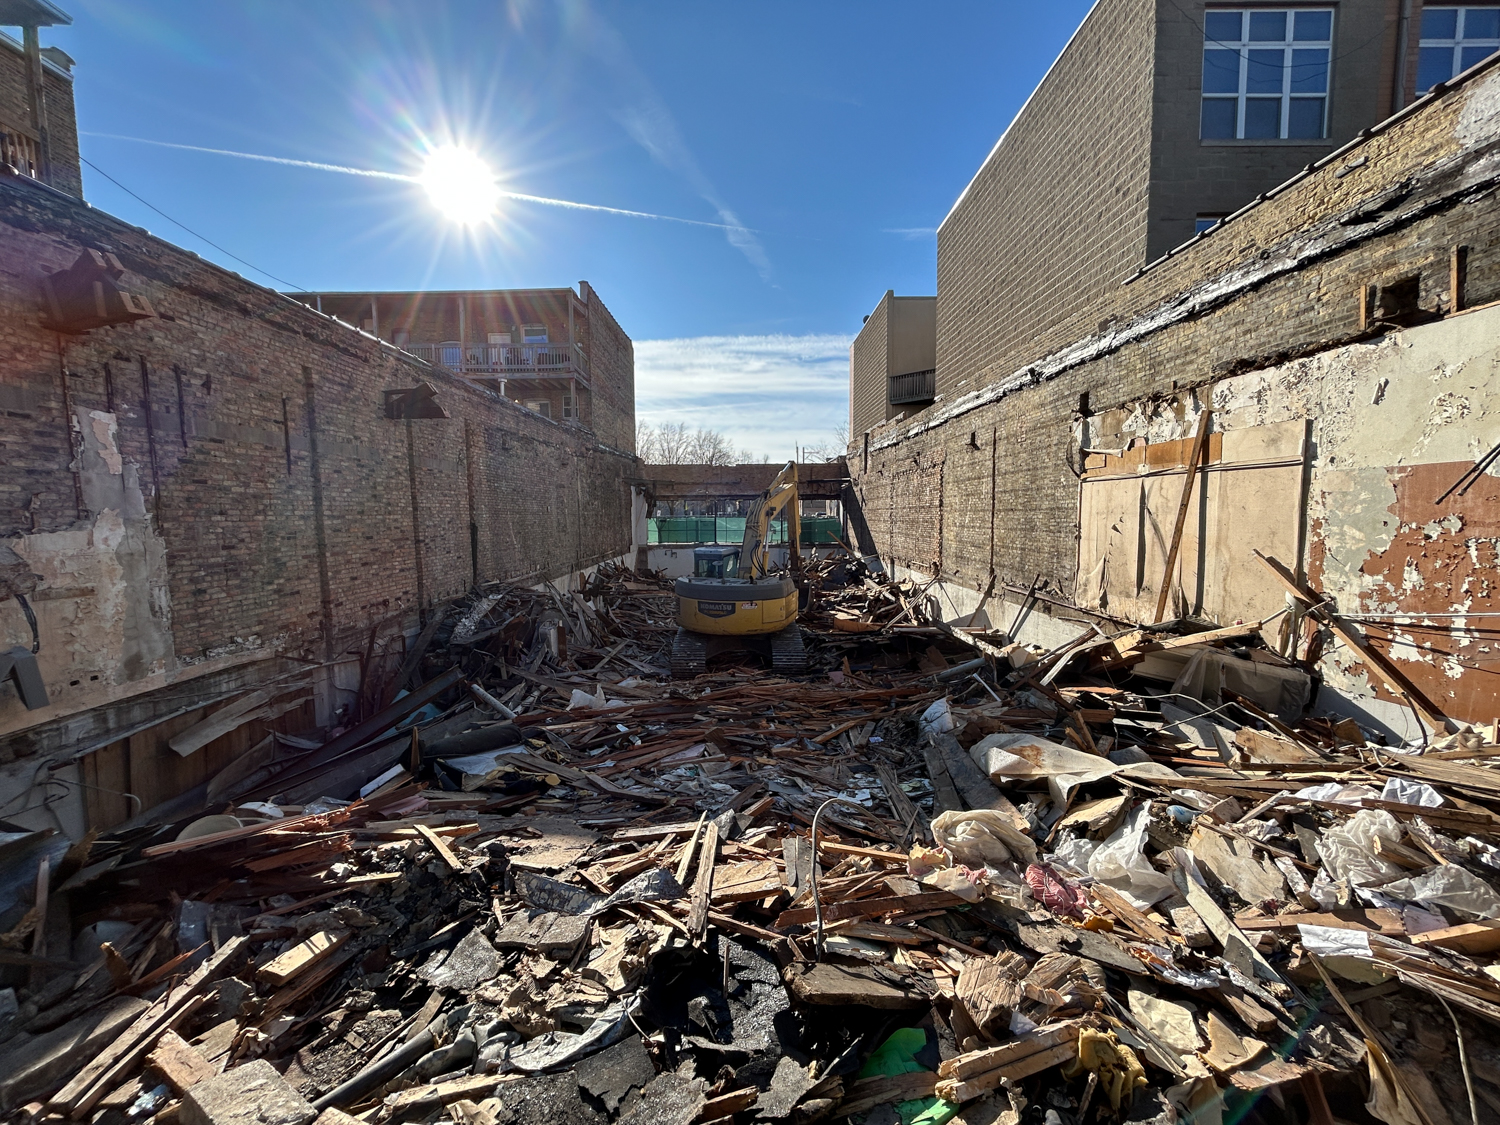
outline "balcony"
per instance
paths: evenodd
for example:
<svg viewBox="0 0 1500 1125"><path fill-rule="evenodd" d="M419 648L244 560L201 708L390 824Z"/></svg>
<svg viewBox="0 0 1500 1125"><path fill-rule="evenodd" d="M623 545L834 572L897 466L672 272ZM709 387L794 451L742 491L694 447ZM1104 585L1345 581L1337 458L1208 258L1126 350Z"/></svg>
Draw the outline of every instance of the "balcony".
<svg viewBox="0 0 1500 1125"><path fill-rule="evenodd" d="M888 377L888 400L891 405L932 402L935 396L935 369L921 371Z"/></svg>
<svg viewBox="0 0 1500 1125"><path fill-rule="evenodd" d="M564 378L576 380L584 386L588 385L588 369L582 350L575 344L461 344L454 341L431 344L407 343L404 350L428 362L462 375L481 378L534 379Z"/></svg>

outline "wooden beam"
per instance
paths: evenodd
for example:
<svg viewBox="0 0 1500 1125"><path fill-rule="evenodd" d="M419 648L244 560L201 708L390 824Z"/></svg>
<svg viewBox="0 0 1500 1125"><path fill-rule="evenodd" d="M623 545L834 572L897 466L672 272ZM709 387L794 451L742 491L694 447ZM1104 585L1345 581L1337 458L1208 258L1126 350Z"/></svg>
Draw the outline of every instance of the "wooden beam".
<svg viewBox="0 0 1500 1125"><path fill-rule="evenodd" d="M1326 608L1323 599L1311 587L1300 581L1278 560L1254 549L1253 554L1283 585L1302 606L1307 614L1326 626L1348 647L1361 658L1363 662L1393 693L1407 701L1426 723L1439 732L1446 732L1451 722L1393 663L1382 654L1368 646L1346 621Z"/></svg>
<svg viewBox="0 0 1500 1125"><path fill-rule="evenodd" d="M1205 406L1199 418L1198 428L1188 460L1187 472L1171 538L1161 587L1159 591L1154 620L1158 622L1163 620L1166 606L1173 583L1173 576L1180 550L1181 541L1197 475L1199 465L1205 454L1213 414L1211 406Z"/></svg>

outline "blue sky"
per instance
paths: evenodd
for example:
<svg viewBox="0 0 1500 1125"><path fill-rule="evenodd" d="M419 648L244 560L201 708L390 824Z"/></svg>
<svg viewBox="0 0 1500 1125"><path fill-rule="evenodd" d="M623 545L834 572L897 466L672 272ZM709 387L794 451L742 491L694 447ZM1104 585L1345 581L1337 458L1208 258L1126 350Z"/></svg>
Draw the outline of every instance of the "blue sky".
<svg viewBox="0 0 1500 1125"><path fill-rule="evenodd" d="M644 421L683 420L725 431L749 452L782 458L797 444L824 443L847 411L847 342L883 292L933 293L936 226L1088 9L1085 0L906 3L613 3L579 0L257 3L61 0L76 22L42 35L73 55L84 157L173 218L284 281L310 290L562 286L588 279L638 345L638 410ZM464 229L442 218L415 184L151 145L120 136L397 173L418 173L427 146L457 142L481 152L509 191L717 224L700 226L505 200L492 224ZM84 191L92 203L261 282L287 288L174 226L86 166Z"/></svg>

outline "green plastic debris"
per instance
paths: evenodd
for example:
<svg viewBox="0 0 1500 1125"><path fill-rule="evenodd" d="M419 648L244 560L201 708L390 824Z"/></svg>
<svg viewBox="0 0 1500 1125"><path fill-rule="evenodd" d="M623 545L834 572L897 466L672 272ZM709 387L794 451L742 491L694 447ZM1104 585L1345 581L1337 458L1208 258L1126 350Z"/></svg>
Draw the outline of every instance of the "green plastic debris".
<svg viewBox="0 0 1500 1125"><path fill-rule="evenodd" d="M914 1057L927 1045L927 1033L921 1028L901 1028L894 1032L872 1053L855 1078L886 1077L928 1070ZM934 1095L896 1103L903 1125L944 1125L958 1113L960 1107Z"/></svg>

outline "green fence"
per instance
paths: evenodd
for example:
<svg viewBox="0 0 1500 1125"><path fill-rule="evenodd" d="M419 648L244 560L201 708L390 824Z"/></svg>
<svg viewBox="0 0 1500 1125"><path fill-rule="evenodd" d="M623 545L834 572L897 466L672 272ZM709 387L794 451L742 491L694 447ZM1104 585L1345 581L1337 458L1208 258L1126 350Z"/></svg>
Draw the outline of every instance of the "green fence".
<svg viewBox="0 0 1500 1125"><path fill-rule="evenodd" d="M648 544L738 544L743 541L746 519L742 517L654 517L649 520ZM801 540L803 545L836 544L841 540L841 521L831 517L808 517L801 520ZM769 541L773 545L784 545L787 539L785 520L772 522Z"/></svg>

